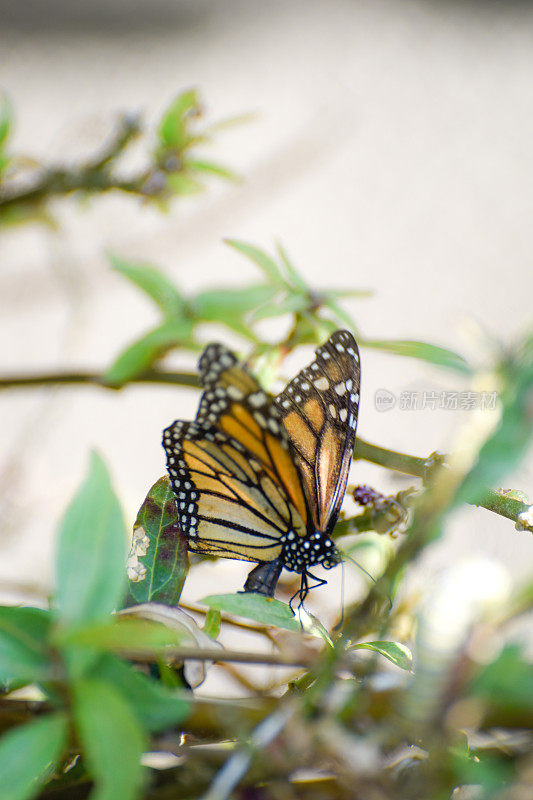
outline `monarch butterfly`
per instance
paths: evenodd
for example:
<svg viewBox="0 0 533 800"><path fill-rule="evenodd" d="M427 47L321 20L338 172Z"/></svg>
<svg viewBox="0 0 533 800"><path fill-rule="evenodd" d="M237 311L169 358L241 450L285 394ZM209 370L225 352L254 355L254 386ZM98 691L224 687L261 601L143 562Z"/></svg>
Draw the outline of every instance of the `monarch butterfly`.
<svg viewBox="0 0 533 800"><path fill-rule="evenodd" d="M192 552L259 563L249 574L244 589L272 596L282 568L301 574L300 604L310 589L309 577L321 585L326 582L309 573L309 567L319 564L329 570L340 562L340 555L330 536L336 522L345 491L355 441L359 399L360 373L358 346L350 332L337 330L315 353L315 360L298 374L276 398L268 395L229 349L220 344L207 345L198 363L203 391L195 422L177 420L164 431L163 443L167 456L167 467L180 512L178 520Z"/></svg>

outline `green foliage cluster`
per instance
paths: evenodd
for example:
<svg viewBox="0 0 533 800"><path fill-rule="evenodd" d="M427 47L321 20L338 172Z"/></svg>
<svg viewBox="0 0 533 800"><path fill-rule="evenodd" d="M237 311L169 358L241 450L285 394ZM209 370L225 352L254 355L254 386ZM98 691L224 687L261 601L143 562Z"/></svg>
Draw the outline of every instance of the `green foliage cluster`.
<svg viewBox="0 0 533 800"><path fill-rule="evenodd" d="M355 322L342 306L342 299L367 297L372 293L364 290L322 289L318 291L309 286L281 246L277 247L277 259L250 243L228 239L227 244L250 260L263 274L263 281L237 287L215 287L187 298L176 284L154 266L127 261L117 256L111 256L112 267L134 284L157 306L162 318L157 326L141 336L121 353L104 374L104 381L111 386L118 386L148 374L172 348L200 351L203 346L195 336L197 328L210 323L226 327L253 345L249 358L256 364L264 382L275 375L284 356L297 345L321 342L336 329L346 326L356 332L359 345L422 360L467 374L471 371L464 358L451 350L424 342L412 341L368 339L361 335ZM281 341L263 342L256 326L262 320L286 315L290 320L290 331Z"/></svg>
<svg viewBox="0 0 533 800"><path fill-rule="evenodd" d="M236 181L236 176L229 168L200 156L198 149L210 145L217 132L242 120L230 119L209 125L202 125L202 105L197 90L187 90L176 97L162 117L154 133L146 142L145 165L132 173L125 173L120 162L125 152L144 131L138 115L125 115L119 120L106 145L95 156L76 166L46 165L39 163L35 158L12 153L10 137L13 129L13 113L10 103L4 98L0 105L0 226L36 222L57 227L50 201L76 193L81 197L93 197L109 191L121 192L158 205L164 211L173 198L200 192L205 188L205 180L213 177Z"/></svg>
<svg viewBox="0 0 533 800"><path fill-rule="evenodd" d="M371 568L373 575L360 602L346 605L340 621L329 627L302 608L296 615L285 601L295 589L287 581L280 584L281 600L246 594L210 594L193 607L203 628L190 615L181 595L192 566L177 520L177 507L167 477L158 478L139 509L128 559L127 536L120 507L102 457L93 453L86 478L65 512L59 531L55 590L48 608L0 606L0 778L4 800L109 800L190 798L250 800L351 800L355 798L433 800L520 800L529 796L532 770L533 670L520 645L500 643L508 625L533 609L532 579L487 603L492 573L433 587L430 603L411 593L404 580L405 569L445 532L449 517L460 503L480 504L514 521L520 531L533 531L532 509L524 495L492 489L523 459L532 437L533 341L530 336L513 348L496 353L492 369L499 386L500 409L491 431L469 426L461 451L445 457L417 458L358 440L354 457L415 476L422 484L388 498L371 491L359 514L341 519L333 534L339 549ZM250 244L231 240L228 244L260 268L261 280L239 287L212 288L188 297L157 268L112 256L112 267L155 303L161 315L158 324L115 357L98 383L113 390L137 380L195 386L195 374L168 372L163 359L171 349L199 351L206 325L224 326L241 337L251 364L266 384L277 377L285 356L299 345L320 343L336 327L351 327L362 346L411 357L475 378L476 369L456 353L424 342L366 339L344 308L343 299L368 293L311 288L280 246L273 256ZM230 177L223 167L199 159L192 151L209 137L194 130L200 109L196 92L184 92L174 101L158 126L148 168L136 178L134 193L165 203L172 196L195 190L198 174ZM49 178L62 172L38 166L32 190L12 183L15 164L8 148L11 116L6 105L0 113L0 213L27 221L45 213L58 185ZM121 145L110 156L75 170L86 182L63 191L126 190L114 168ZM247 690L248 698L205 697L196 691L207 669L221 670ZM242 663L284 667L268 687L241 671ZM286 314L288 333L278 341L263 341L261 321ZM242 651L224 648L219 640L234 626L257 644ZM153 753L166 755L164 768ZM86 183L98 175L99 187Z"/></svg>

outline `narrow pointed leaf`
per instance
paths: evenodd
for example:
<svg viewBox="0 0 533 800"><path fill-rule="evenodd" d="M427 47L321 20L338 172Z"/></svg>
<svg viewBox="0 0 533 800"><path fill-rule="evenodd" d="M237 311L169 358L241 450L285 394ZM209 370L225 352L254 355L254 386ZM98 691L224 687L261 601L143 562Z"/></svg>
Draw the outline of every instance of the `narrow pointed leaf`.
<svg viewBox="0 0 533 800"><path fill-rule="evenodd" d="M364 649L374 651L379 653L400 668L409 671L412 667L412 655L410 650L404 645L398 642L374 641L355 644L349 648L350 651Z"/></svg>
<svg viewBox="0 0 533 800"><path fill-rule="evenodd" d="M278 253L286 271L287 276L289 280L295 288L303 292L309 292L309 286L298 272L290 260L285 250L282 245L278 243L277 247Z"/></svg>
<svg viewBox="0 0 533 800"><path fill-rule="evenodd" d="M166 179L167 186L173 194L184 196L199 194L205 190L204 184L186 172L181 171L175 173L167 174Z"/></svg>
<svg viewBox="0 0 533 800"><path fill-rule="evenodd" d="M233 289L216 289L200 293L194 298L192 305L194 312L200 319L212 321L230 321L234 315L240 315L253 310L272 299L275 295L277 290L273 287L265 284L259 284Z"/></svg>
<svg viewBox="0 0 533 800"><path fill-rule="evenodd" d="M231 247L244 255L258 266L265 274L273 286L286 286L286 283L279 268L273 259L265 252L251 244L236 240L225 239L225 242Z"/></svg>
<svg viewBox="0 0 533 800"><path fill-rule="evenodd" d="M348 327L352 331L357 331L357 327L353 319L342 307L331 294L326 294L325 304L334 314L337 322Z"/></svg>
<svg viewBox="0 0 533 800"><path fill-rule="evenodd" d="M253 620L266 625L270 625L294 631L301 631L301 625L288 605L278 600L254 593L238 593L236 594L229 594L213 595L203 598L201 602L212 608Z"/></svg>
<svg viewBox="0 0 533 800"><path fill-rule="evenodd" d="M152 266L128 261L111 253L109 257L113 270L123 275L154 301L168 319L182 318L187 309L187 305L177 288L162 272Z"/></svg>
<svg viewBox="0 0 533 800"><path fill-rule="evenodd" d="M235 182L239 181L240 177L234 172L228 168L215 162L203 160L188 160L187 164L189 169L209 175L221 178Z"/></svg>
<svg viewBox="0 0 533 800"><path fill-rule="evenodd" d="M3 735L0 741L0 774L2 782L1 796L3 800L30 800L38 795L42 787L54 773L67 741L68 724L66 718L62 713L45 716L11 730Z"/></svg>
<svg viewBox="0 0 533 800"><path fill-rule="evenodd" d="M365 340L359 342L360 345L389 352L398 355L415 358L434 364L452 369L463 374L469 374L471 370L465 359L460 355L449 349L427 343L417 341L399 340Z"/></svg>
<svg viewBox="0 0 533 800"><path fill-rule="evenodd" d="M184 346L190 343L190 338L192 331L192 324L188 319L167 321L143 336L124 350L116 359L106 372L103 379L111 386L120 386L140 375L148 369L172 348L180 345Z"/></svg>
<svg viewBox="0 0 533 800"><path fill-rule="evenodd" d="M141 757L147 743L139 721L130 704L111 682L92 678L80 681L73 686L73 713L79 737L83 747L83 754L88 769L97 786L90 800L135 800L138 796L142 784L143 772Z"/></svg>
<svg viewBox="0 0 533 800"><path fill-rule="evenodd" d="M261 319L275 317L290 313L298 312L308 307L309 303L309 299L303 295L295 294L287 297L279 302L268 303L257 310L253 315L253 320L257 321Z"/></svg>
<svg viewBox="0 0 533 800"><path fill-rule="evenodd" d="M126 533L121 508L112 488L107 469L99 454L92 452L88 475L65 512L60 531L57 567L57 617L64 624L98 621L108 616L118 604L122 596L125 581Z"/></svg>
<svg viewBox="0 0 533 800"><path fill-rule="evenodd" d="M166 475L159 479L151 488L140 509L135 523L131 549L127 564L129 583L127 606L136 603L157 602L172 606L178 604L189 566L187 542L178 525L178 509L169 479Z"/></svg>
<svg viewBox="0 0 533 800"><path fill-rule="evenodd" d="M190 117L198 116L199 110L199 101L197 91L191 88L177 96L171 104L163 116L158 128L158 134L160 141L164 148L179 151L184 149L190 142L192 138L188 132L188 121Z"/></svg>

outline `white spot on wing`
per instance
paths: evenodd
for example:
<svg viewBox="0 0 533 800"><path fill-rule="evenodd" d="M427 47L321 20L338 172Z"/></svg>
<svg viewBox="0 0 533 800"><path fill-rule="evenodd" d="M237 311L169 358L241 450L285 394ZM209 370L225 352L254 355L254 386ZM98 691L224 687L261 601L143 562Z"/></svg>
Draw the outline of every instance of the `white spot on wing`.
<svg viewBox="0 0 533 800"><path fill-rule="evenodd" d="M323 391L327 390L329 387L329 382L326 377L323 376L318 379L314 381L314 385L318 390Z"/></svg>

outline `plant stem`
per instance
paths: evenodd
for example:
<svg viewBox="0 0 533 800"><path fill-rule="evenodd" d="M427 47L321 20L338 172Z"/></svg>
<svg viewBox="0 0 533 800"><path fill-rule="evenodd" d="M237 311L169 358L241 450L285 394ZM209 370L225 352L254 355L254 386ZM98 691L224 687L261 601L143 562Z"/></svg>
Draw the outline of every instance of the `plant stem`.
<svg viewBox="0 0 533 800"><path fill-rule="evenodd" d="M354 458L368 461L384 467L427 480L432 469L445 460L445 456L432 455L426 459L390 450L370 443L358 437L355 447ZM519 515L527 511L530 507L527 503L495 490L489 490L481 502L475 504L509 519L517 523Z"/></svg>
<svg viewBox="0 0 533 800"><path fill-rule="evenodd" d="M266 653L224 650L216 648L200 648L180 646L176 647L167 646L164 650L165 659L210 661L217 662L230 662L254 664L310 668L317 660L317 656L300 655L295 657L281 653ZM121 650L119 655L132 661L144 663L155 662L161 657L161 651L140 647Z"/></svg>
<svg viewBox="0 0 533 800"><path fill-rule="evenodd" d="M35 386L88 384L110 389L119 389L123 387L108 384L100 373L86 372L61 372L59 373L47 373L15 376L7 376L0 379L0 389L33 387ZM155 369L151 369L132 379L127 383L157 383L181 385L196 388L200 385L196 372L165 372Z"/></svg>
<svg viewBox="0 0 533 800"><path fill-rule="evenodd" d="M84 164L72 169L60 167L43 169L28 184L21 186L16 179L0 189L0 212L21 205L35 205L52 196L66 195L78 190L93 192L100 192L115 189L127 192L141 193L146 179L145 175L129 180L125 180L113 175L110 169L112 164L140 132L139 120L131 116L123 116L108 144L101 153Z"/></svg>

